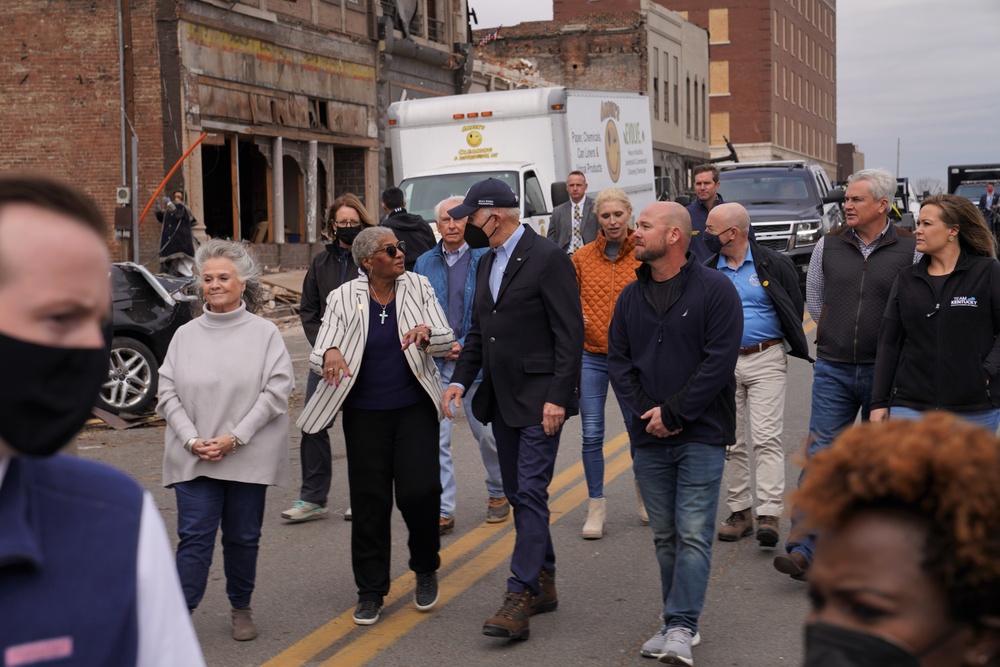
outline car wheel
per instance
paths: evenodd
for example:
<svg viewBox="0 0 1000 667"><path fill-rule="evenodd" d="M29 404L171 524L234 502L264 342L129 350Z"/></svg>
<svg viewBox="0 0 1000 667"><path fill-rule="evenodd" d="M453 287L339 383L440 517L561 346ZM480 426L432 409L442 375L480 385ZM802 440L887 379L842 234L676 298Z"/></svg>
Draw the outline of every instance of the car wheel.
<svg viewBox="0 0 1000 667"><path fill-rule="evenodd" d="M146 410L156 396L158 381L158 364L156 358L146 345L134 339L126 337L114 337L112 344L108 379L102 386L98 401L98 407L116 414L120 412L137 413Z"/></svg>

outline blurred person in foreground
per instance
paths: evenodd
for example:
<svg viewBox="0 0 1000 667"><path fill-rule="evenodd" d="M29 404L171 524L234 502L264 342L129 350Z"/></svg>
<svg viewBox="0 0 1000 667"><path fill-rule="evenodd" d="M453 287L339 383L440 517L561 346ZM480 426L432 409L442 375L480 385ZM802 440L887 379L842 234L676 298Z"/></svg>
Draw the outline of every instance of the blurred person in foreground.
<svg viewBox="0 0 1000 667"><path fill-rule="evenodd" d="M322 235L331 241L313 259L304 279L300 309L300 317L307 340L314 346L325 313L327 297L333 291L360 274L351 254L351 246L362 229L375 226L375 222L355 195L346 193L335 199L328 212ZM328 514L327 503L332 475L331 445L328 430L333 424L332 419L328 426L316 433L302 432L300 441L301 485L300 498L288 509L282 512L281 517L294 523L320 518ZM322 379L316 372L309 369L304 402L308 403ZM348 520L351 516L349 507L344 516Z"/></svg>
<svg viewBox="0 0 1000 667"><path fill-rule="evenodd" d="M92 200L72 188L44 177L7 175L0 177L0 352L4 360L0 367L0 652L6 665L25 665L51 659L59 664L141 666L204 665L202 655L183 599L164 524L150 494L124 474L103 465L56 453L72 440L88 418L108 369L108 350L103 331L109 321L111 301L106 221Z"/></svg>
<svg viewBox="0 0 1000 667"><path fill-rule="evenodd" d="M204 302L203 314L176 330L160 370L160 389L157 410L167 422L163 463L163 485L174 489L177 503L179 540L176 561L189 610L195 610L204 594L215 547L216 534L221 524L227 595L231 604L232 638L240 642L254 639L258 634L249 608L254 587L267 486L287 483L289 477L288 402L294 387L292 363L280 332L273 323L257 315L263 301L259 265L245 244L213 238L196 251L198 283Z"/></svg>
<svg viewBox="0 0 1000 667"><path fill-rule="evenodd" d="M439 202L435 209L435 222L442 241L418 258L413 271L428 278L456 336L451 352L446 357L435 360L441 373L442 384L445 389L450 382L467 333L470 329L478 263L487 249L471 249L463 239L467 218L454 219L447 210L462 203L463 197L455 196ZM507 520L510 514L510 505L504 494L496 442L491 425L480 422L472 412L472 402L482 380L481 373L462 400L470 429L479 446L481 457L487 473L486 484L488 494L486 523L498 523ZM454 529L457 485L451 448L452 440L452 419L442 419L440 425L440 454L442 493L440 515L440 532L445 535Z"/></svg>
<svg viewBox="0 0 1000 667"><path fill-rule="evenodd" d="M440 472L438 449L442 386L438 370L431 356L446 356L456 340L427 278L405 270L405 245L386 227L364 229L352 243L352 258L364 275L331 292L310 361L313 370L321 373L324 379L299 417L298 424L308 434L324 429L342 408L352 514L351 553L358 600L353 619L358 626L376 624L390 587L391 521L394 498L408 528L409 566L416 576L414 601L418 611L431 611L438 599Z"/></svg>
<svg viewBox="0 0 1000 667"><path fill-rule="evenodd" d="M814 562L807 576L811 609L806 619L804 667L963 667L1000 665L1000 492L1000 443L993 434L946 413L937 413L916 421L893 421L856 426L843 433L830 448L815 454L807 464L808 474L793 498L818 533Z"/></svg>
<svg viewBox="0 0 1000 667"><path fill-rule="evenodd" d="M604 463L605 407L608 390L608 329L618 297L624 287L635 280L635 271L642 263L634 255L632 205L625 192L617 188L607 188L599 193L594 205L599 226L596 239L572 255L583 308L585 336L581 375L580 413L582 428L582 459L588 490L588 512L582 531L583 539L600 539L604 533L606 518L606 499L604 495ZM625 402L618 399L626 430L631 427L632 416ZM648 519L636 481L640 521L647 525Z"/></svg>
<svg viewBox="0 0 1000 667"><path fill-rule="evenodd" d="M887 418L917 418L925 411L940 409L954 413L995 433L1000 424L1000 261L996 260L993 237L981 213L967 198L950 195L927 197L921 207L915 231L916 250L924 254L919 263L901 270L893 286L879 334L873 386L871 421L880 421Z"/></svg>

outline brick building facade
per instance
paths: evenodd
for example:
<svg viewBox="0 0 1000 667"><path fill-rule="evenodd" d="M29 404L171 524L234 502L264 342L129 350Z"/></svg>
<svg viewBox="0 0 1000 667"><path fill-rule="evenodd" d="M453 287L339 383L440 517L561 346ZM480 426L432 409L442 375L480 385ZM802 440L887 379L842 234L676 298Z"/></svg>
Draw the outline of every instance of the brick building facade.
<svg viewBox="0 0 1000 667"><path fill-rule="evenodd" d="M183 189L205 234L256 241L266 265L303 266L322 245L318 232L325 208L336 195L352 190L375 215L387 171L382 146L388 101L406 88L430 94L463 93L471 81L465 0L121 0L82 3L69 0L7 0L2 10L5 30L0 35L0 64L6 108L18 111L5 124L0 170L26 170L52 174L79 186L95 198L105 213L125 226L109 243L116 259L133 259L130 219L143 209L164 177L186 151L200 141L164 189ZM152 211L139 224L137 261L158 268L159 226ZM132 191L130 207L116 204L116 190L123 185Z"/></svg>
<svg viewBox="0 0 1000 667"><path fill-rule="evenodd" d="M712 157L727 155L723 135L734 142L740 161L806 159L821 163L833 179L836 171L836 1L830 0L655 0L709 32L711 64L710 89L710 132ZM568 21L611 8L639 7L643 0L554 0L554 19Z"/></svg>
<svg viewBox="0 0 1000 667"><path fill-rule="evenodd" d="M555 20L523 23L501 29L498 39L476 49L476 59L500 66L515 67L526 65L541 78L554 84L575 88L640 92L649 97L654 167L658 193L672 196L685 188L687 167L708 160L708 37L707 32L649 0L634 2L596 3L604 7L605 13L582 13L560 18L557 3ZM491 31L477 31L472 35L475 42ZM630 11L607 11L612 6L629 6Z"/></svg>

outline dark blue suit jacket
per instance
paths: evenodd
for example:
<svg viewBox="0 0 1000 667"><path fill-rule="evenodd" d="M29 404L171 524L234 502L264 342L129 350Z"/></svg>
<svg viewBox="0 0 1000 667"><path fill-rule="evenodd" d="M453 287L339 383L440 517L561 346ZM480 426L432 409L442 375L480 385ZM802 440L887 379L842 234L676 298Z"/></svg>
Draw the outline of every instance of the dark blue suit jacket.
<svg viewBox="0 0 1000 667"><path fill-rule="evenodd" d="M551 241L525 226L524 234L515 247L502 280L495 303L489 288L489 280L495 256L492 252L485 253L479 264L471 325L452 380L469 388L482 368L484 380L473 401L473 413L483 423L493 422L493 402L499 405L504 423L511 427L520 428L542 424L543 403L549 402L565 408L567 417L578 412L580 375L584 336L581 302L574 268L569 256Z"/></svg>

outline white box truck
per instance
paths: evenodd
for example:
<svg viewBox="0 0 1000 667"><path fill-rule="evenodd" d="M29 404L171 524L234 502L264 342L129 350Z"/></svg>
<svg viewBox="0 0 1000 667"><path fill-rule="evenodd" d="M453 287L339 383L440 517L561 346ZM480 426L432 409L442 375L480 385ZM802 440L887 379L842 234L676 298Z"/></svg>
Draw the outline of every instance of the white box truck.
<svg viewBox="0 0 1000 667"><path fill-rule="evenodd" d="M603 187L619 187L629 195L635 214L655 199L649 107L648 97L638 94L553 87L459 95L393 102L388 113L394 179L405 195L408 211L432 220L436 204L450 195L464 195L473 183L491 176L507 182L519 197L522 221L530 223L541 235L546 233L553 207L567 200L565 181L570 171L579 170L586 175L589 195L595 196Z"/></svg>

